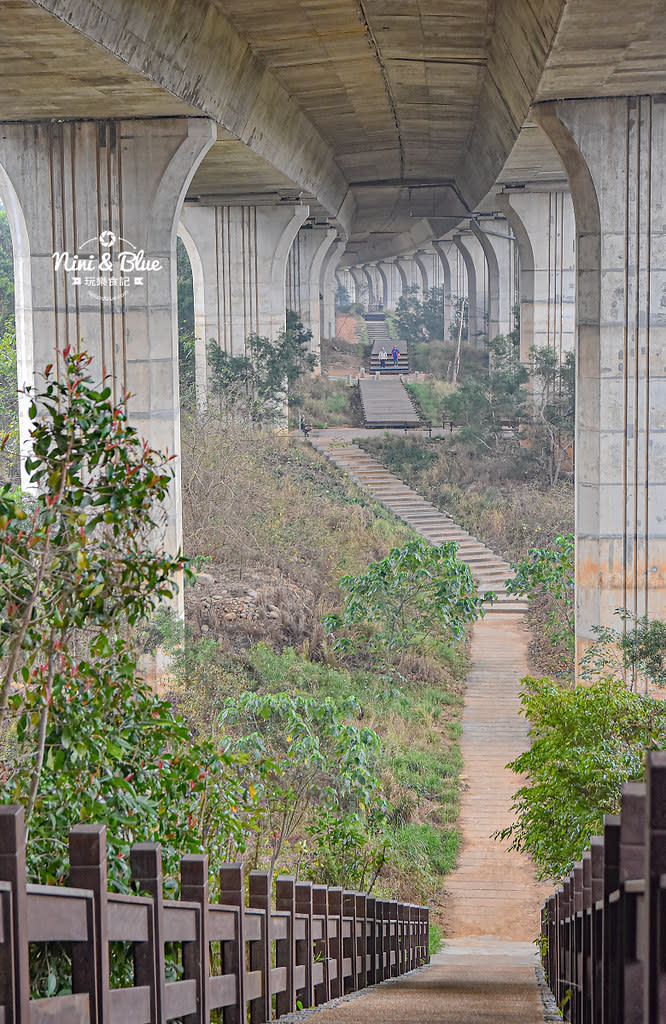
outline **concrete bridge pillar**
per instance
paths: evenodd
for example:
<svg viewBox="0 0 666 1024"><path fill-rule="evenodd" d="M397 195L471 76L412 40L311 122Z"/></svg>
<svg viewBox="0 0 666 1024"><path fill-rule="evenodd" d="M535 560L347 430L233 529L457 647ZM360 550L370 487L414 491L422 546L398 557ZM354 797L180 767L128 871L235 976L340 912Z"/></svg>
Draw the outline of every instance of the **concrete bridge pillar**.
<svg viewBox="0 0 666 1024"><path fill-rule="evenodd" d="M409 289L416 287L422 292L424 287L423 275L415 260L410 256L404 256L395 260L395 265L400 274L403 285L403 293Z"/></svg>
<svg viewBox="0 0 666 1024"><path fill-rule="evenodd" d="M394 310L403 288L402 281L399 271L394 262L390 261L382 261L377 265L381 276L383 274L384 286L384 305L385 309Z"/></svg>
<svg viewBox="0 0 666 1024"><path fill-rule="evenodd" d="M470 343L479 344L479 336L485 332L485 319L486 303L484 286L485 278L485 257L479 244L474 245L475 240L471 234L464 236L457 234L452 237L464 265L467 286L466 293L468 308L468 335ZM477 259L472 256L472 247L476 253ZM477 261L479 265L480 277L477 268Z"/></svg>
<svg viewBox="0 0 666 1024"><path fill-rule="evenodd" d="M666 617L666 330L666 175L663 168L666 149L666 105L662 95L624 98L562 101L537 106L538 121L557 149L568 176L576 216L577 280L576 362L577 366L576 503L577 640L580 651L592 638L591 628L598 623L620 625L612 614L617 607L627 607L634 616Z"/></svg>
<svg viewBox="0 0 666 1024"><path fill-rule="evenodd" d="M320 335L322 339L331 339L336 335L335 323L335 296L338 285L337 272L339 261L345 248L345 242L341 239L336 239L329 248L324 257L321 273L321 292L322 296L321 311Z"/></svg>
<svg viewBox="0 0 666 1024"><path fill-rule="evenodd" d="M445 341L449 339L449 331L452 320L451 313L451 298L458 295L457 285L454 286L451 264L451 256L452 242L443 240L434 240L433 248L441 268L441 281L444 293L444 319L443 328ZM456 248L454 259L457 265L460 254Z"/></svg>
<svg viewBox="0 0 666 1024"><path fill-rule="evenodd" d="M309 207L290 204L279 206L217 205L210 206L186 203L181 214L181 235L190 255L195 281L195 326L201 354L197 364L205 366L205 346L212 340L230 355L243 357L246 353L246 340L252 332L271 339L284 329L286 312L286 272L288 256L296 234L308 215ZM191 248L196 251L195 261L202 266L202 282L198 289Z"/></svg>
<svg viewBox="0 0 666 1024"><path fill-rule="evenodd" d="M423 292L427 291L441 284L439 279L441 271L441 265L434 253L423 250L420 250L413 255L413 259L420 272L423 284Z"/></svg>
<svg viewBox="0 0 666 1024"><path fill-rule="evenodd" d="M475 265L477 285L485 277L485 286L483 290L483 299L485 306L485 318L487 335L489 339L493 339L500 333L499 324L499 311L500 293L499 268L496 254L490 240L481 229L475 220L470 220L470 237L465 239L465 243L475 261ZM479 292L477 287L477 295L480 299ZM481 263L481 253L484 259Z"/></svg>
<svg viewBox="0 0 666 1024"><path fill-rule="evenodd" d="M474 223L478 229L477 237L484 250L488 267L489 299L489 339L499 334L507 336L513 329L514 318L512 310L518 299L517 288L517 257L515 240L509 224L505 217L479 217Z"/></svg>
<svg viewBox="0 0 666 1024"><path fill-rule="evenodd" d="M336 238L336 230L328 226L303 225L298 232L292 245L287 264L287 307L297 313L305 328L313 333L309 350L320 359L321 349L321 310L320 305L323 295L321 288L322 267L327 253Z"/></svg>
<svg viewBox="0 0 666 1024"><path fill-rule="evenodd" d="M367 297L366 307L368 312L373 311L377 301L375 287L375 281L368 265L362 265L358 270L363 280L364 284L365 294Z"/></svg>
<svg viewBox="0 0 666 1024"><path fill-rule="evenodd" d="M575 226L573 205L569 191L561 189L542 191L513 191L500 194L497 199L514 232L519 250L520 268L521 361L529 362L531 346L548 347L557 353L561 363L566 353L574 348L575 312Z"/></svg>
<svg viewBox="0 0 666 1024"><path fill-rule="evenodd" d="M375 264L375 272L377 276L378 286L378 296L384 310L389 309L389 279L387 271L388 268L380 263Z"/></svg>
<svg viewBox="0 0 666 1024"><path fill-rule="evenodd" d="M376 265L370 264L364 264L362 268L367 280L373 308L377 310L380 305L384 308L384 281Z"/></svg>
<svg viewBox="0 0 666 1024"><path fill-rule="evenodd" d="M369 301L367 278L360 267L349 267L348 272L353 282L353 287L354 301L362 305L367 309Z"/></svg>
<svg viewBox="0 0 666 1024"><path fill-rule="evenodd" d="M175 251L177 219L188 184L215 137L215 127L208 119L163 118L152 120L53 121L0 124L0 186L11 226L16 260L16 315L20 387L31 383L49 362L62 369L62 350L68 345L85 348L94 356L93 373L108 374L115 401L130 391L128 406L131 422L154 447L177 454L180 448ZM167 511L167 544L173 552L181 546L180 472L178 462ZM27 438L27 406L22 407L21 437Z"/></svg>

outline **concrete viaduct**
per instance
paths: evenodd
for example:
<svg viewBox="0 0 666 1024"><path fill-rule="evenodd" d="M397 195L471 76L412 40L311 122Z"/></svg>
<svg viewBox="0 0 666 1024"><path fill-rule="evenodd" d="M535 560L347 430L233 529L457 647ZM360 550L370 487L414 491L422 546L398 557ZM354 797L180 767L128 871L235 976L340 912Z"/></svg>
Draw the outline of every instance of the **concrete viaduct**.
<svg viewBox="0 0 666 1024"><path fill-rule="evenodd" d="M214 338L229 351L241 352L248 332L273 335L284 323L286 305L296 306L317 340L332 333L335 281L342 278L389 307L411 283L469 295L472 331L506 331L513 301L521 302L521 345L550 344L561 352L575 344L577 359L577 630L581 643L622 604L638 615L666 616L666 61L666 0L378 0L0 0L0 194L9 215L15 252L20 384L29 380L67 344L83 342L131 398L131 417L154 445L179 451L174 241L180 232L190 254L195 284L199 383L205 383L205 341ZM180 542L179 487L174 487L170 543Z"/></svg>

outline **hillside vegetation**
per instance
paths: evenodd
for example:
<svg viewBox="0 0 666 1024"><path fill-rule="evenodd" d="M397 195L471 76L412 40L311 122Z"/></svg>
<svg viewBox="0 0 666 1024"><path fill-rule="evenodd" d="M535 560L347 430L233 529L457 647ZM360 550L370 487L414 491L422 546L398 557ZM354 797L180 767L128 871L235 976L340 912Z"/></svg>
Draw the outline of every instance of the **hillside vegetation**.
<svg viewBox="0 0 666 1024"><path fill-rule="evenodd" d="M337 584L342 576L355 579L396 549L403 549L414 535L304 444L223 424L190 418L183 428L183 486L185 551L201 565L195 584L186 590L187 638L184 651L176 655L173 698L200 735L225 737L251 755L255 764L268 755L284 766L301 755L284 745L284 710L280 700L330 702L343 711L341 720L376 733L380 744L370 757L377 783L367 804L344 819L322 823L321 791L329 784L324 755L311 789L299 797L298 810L276 823L281 800L264 790L264 806L248 839L252 866L275 866L333 884L374 885L372 891L438 903L442 876L454 865L458 847L459 746L462 683L467 665L466 645L442 634L405 646L399 661L372 642L379 626L371 624L343 634L356 637L353 647L337 644L324 628L321 618L344 613L344 593ZM280 768L273 782L288 788L293 782Z"/></svg>

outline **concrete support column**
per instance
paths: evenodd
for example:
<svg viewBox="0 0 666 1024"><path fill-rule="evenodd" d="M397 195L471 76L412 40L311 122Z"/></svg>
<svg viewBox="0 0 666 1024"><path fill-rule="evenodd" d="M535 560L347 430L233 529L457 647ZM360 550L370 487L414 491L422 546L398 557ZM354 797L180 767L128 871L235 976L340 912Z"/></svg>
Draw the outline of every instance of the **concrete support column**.
<svg viewBox="0 0 666 1024"><path fill-rule="evenodd" d="M398 288L398 292L396 296L396 303L404 293L405 294L411 283L408 277L404 262L398 259L393 259L392 264L397 275Z"/></svg>
<svg viewBox="0 0 666 1024"><path fill-rule="evenodd" d="M367 265L362 265L359 270L364 282L365 292L367 296L367 311L372 312L376 304L376 300L375 283L372 275Z"/></svg>
<svg viewBox="0 0 666 1024"><path fill-rule="evenodd" d="M393 261L381 261L378 265L379 272L382 274L385 282L384 303L385 309L394 310L403 290L403 282L398 268Z"/></svg>
<svg viewBox="0 0 666 1024"><path fill-rule="evenodd" d="M388 309L389 299L389 281L387 273L387 268L380 263L376 263L375 266L375 271L377 276L379 301L380 301L384 310Z"/></svg>
<svg viewBox="0 0 666 1024"><path fill-rule="evenodd" d="M453 236L453 241L460 255L465 268L467 288L466 294L468 305L468 335L470 343L479 344L479 336L485 332L485 295L483 287L485 276L485 256L481 268L481 282L478 282L476 262L472 255L471 244L474 240L472 235L466 235L464 241L462 235L458 234ZM483 255L481 248L478 242L474 248Z"/></svg>
<svg viewBox="0 0 666 1024"><path fill-rule="evenodd" d="M349 296L352 303L360 300L356 296L356 281L349 267L345 266L337 269L336 274L336 278L338 285L345 288Z"/></svg>
<svg viewBox="0 0 666 1024"><path fill-rule="evenodd" d="M62 371L62 350L68 345L85 348L94 356L93 375L108 374L115 401L130 391L128 409L132 423L155 448L180 453L176 288L176 225L185 192L198 164L215 139L215 126L207 119L165 118L160 119L14 123L0 124L0 176L15 247L16 265L16 313L20 387L31 382L50 362ZM176 475L167 509L167 544L174 552L181 544L180 468L176 460ZM21 427L24 440L27 427L24 406Z"/></svg>
<svg viewBox="0 0 666 1024"><path fill-rule="evenodd" d="M384 308L384 282L376 264L364 264L363 269L364 273L368 282L369 292L373 309L377 311L380 305Z"/></svg>
<svg viewBox="0 0 666 1024"><path fill-rule="evenodd" d="M321 304L322 299L321 284L322 267L326 255L336 237L336 230L327 226L305 226L299 229L292 245L287 264L287 306L298 314L305 328L312 332L310 349L319 359L321 348Z"/></svg>
<svg viewBox="0 0 666 1024"><path fill-rule="evenodd" d="M419 250L414 257L418 264L423 278L426 283L425 287L427 291L438 287L443 287L443 276L442 263L440 258L436 251L428 249L426 250Z"/></svg>
<svg viewBox="0 0 666 1024"><path fill-rule="evenodd" d="M412 257L412 264L414 268L414 275L415 281L421 291L421 295L429 289L430 285L430 279L428 275L428 267L422 253L414 253Z"/></svg>
<svg viewBox="0 0 666 1024"><path fill-rule="evenodd" d="M504 217L482 217L475 222L480 232L477 236L484 249L489 270L489 337L509 334L513 328L514 319L512 310L518 299L516 286L517 272L517 255L515 239L509 224Z"/></svg>
<svg viewBox="0 0 666 1024"><path fill-rule="evenodd" d="M423 277L420 269L417 265L412 256L402 256L395 260L395 264L399 271L403 282L403 291L415 287L422 291L423 287Z"/></svg>
<svg viewBox="0 0 666 1024"><path fill-rule="evenodd" d="M197 251L203 277L202 287L195 290L195 325L201 326L204 333L199 343L205 353L205 345L213 339L229 355L245 356L247 337L253 333L273 339L285 326L287 261L294 238L309 212L308 207L289 204L282 206L201 206L187 203L181 213L181 233L192 262L191 245Z"/></svg>
<svg viewBox="0 0 666 1024"><path fill-rule="evenodd" d="M570 194L567 190L533 191L516 190L498 195L498 204L506 216L516 237L520 260L521 360L528 361L531 346L548 347L557 352L560 363L568 351L573 350L575 325L575 225L573 205Z"/></svg>
<svg viewBox="0 0 666 1024"><path fill-rule="evenodd" d="M369 300L368 291L368 283L365 275L360 267L349 267L349 273L353 281L354 289L355 302L361 304L367 309Z"/></svg>
<svg viewBox="0 0 666 1024"><path fill-rule="evenodd" d="M321 292L322 296L321 309L320 335L322 339L330 339L335 337L335 296L338 285L337 274L338 263L345 248L345 242L338 238L328 249L323 261L321 273Z"/></svg>
<svg viewBox="0 0 666 1024"><path fill-rule="evenodd" d="M467 243L474 259L478 244L485 260L486 286L484 290L485 310L485 316L488 338L493 339L500 333L499 326L499 269L496 255L493 247L489 239L480 228L475 220L470 220L471 237ZM480 278L480 263L475 259L477 285Z"/></svg>
<svg viewBox="0 0 666 1024"><path fill-rule="evenodd" d="M663 97L646 97L565 101L537 106L538 120L557 150L569 178L576 219L577 277L577 431L576 438L577 640L580 650L592 637L591 628L597 623L619 625L612 612L621 605L637 616L666 617L666 303L666 176L663 169L666 146L666 105Z"/></svg>
<svg viewBox="0 0 666 1024"><path fill-rule="evenodd" d="M450 256L451 243L443 240L435 240L433 243L433 248L441 268L441 280L444 293L444 322L443 326L444 336L444 341L449 340L449 330L451 322L451 299L452 295L457 294L453 289ZM460 254L456 251L456 263Z"/></svg>

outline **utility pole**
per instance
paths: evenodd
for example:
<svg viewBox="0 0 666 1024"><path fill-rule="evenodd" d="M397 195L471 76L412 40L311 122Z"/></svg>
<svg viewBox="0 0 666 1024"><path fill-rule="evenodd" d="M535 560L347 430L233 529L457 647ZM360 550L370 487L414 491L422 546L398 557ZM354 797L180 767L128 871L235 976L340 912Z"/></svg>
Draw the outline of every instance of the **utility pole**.
<svg viewBox="0 0 666 1024"><path fill-rule="evenodd" d="M452 383L456 385L460 364L460 356L464 317L465 305L466 300L462 297L459 301L459 321L458 330L457 347L453 366Z"/></svg>

